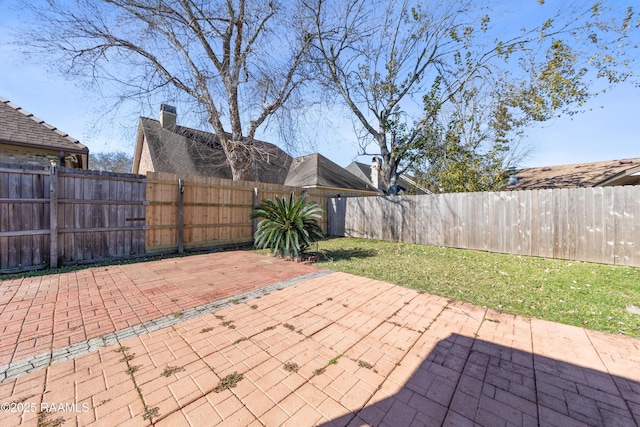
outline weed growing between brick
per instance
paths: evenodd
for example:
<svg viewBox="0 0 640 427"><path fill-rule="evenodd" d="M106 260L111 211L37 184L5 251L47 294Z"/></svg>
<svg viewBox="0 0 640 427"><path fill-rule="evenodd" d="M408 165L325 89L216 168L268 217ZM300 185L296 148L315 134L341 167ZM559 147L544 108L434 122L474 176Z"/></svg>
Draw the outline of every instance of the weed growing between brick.
<svg viewBox="0 0 640 427"><path fill-rule="evenodd" d="M184 367L170 366L170 365L166 367L165 368L161 374L161 376L168 377L178 372L184 371Z"/></svg>
<svg viewBox="0 0 640 427"><path fill-rule="evenodd" d="M300 366L296 363L292 362L288 362L284 364L284 367L285 371L295 373L293 372L297 372L300 368Z"/></svg>
<svg viewBox="0 0 640 427"><path fill-rule="evenodd" d="M228 375L222 379L218 386L212 391L219 393L225 390L235 387L238 383L240 381L244 378L243 375L238 373L234 371L233 373Z"/></svg>

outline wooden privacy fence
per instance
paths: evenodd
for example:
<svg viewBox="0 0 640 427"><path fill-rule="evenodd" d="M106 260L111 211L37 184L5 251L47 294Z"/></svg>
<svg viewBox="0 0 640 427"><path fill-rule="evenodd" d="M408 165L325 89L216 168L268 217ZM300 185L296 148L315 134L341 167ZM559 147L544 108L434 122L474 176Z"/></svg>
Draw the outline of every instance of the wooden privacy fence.
<svg viewBox="0 0 640 427"><path fill-rule="evenodd" d="M51 167L35 167L1 164L0 169L0 272L22 271L58 265L97 261L143 254L145 249L145 180L143 176Z"/></svg>
<svg viewBox="0 0 640 427"><path fill-rule="evenodd" d="M161 173L149 173L148 179L141 175L123 174L48 167L33 167L17 165L0 165L0 273L15 272L41 268L129 257L151 253L158 253L251 243L256 223L248 218L252 208L265 198L271 199L276 195L287 196L293 191L298 197L304 191L325 209L330 192L254 182L237 182L228 180ZM324 215L320 225L324 232L328 228Z"/></svg>
<svg viewBox="0 0 640 427"><path fill-rule="evenodd" d="M265 199L273 199L276 195L288 197L292 190L298 197L305 190L309 195L309 199L318 203L326 210L328 195L321 190L317 190L254 182L242 182L216 178L187 176L158 172L148 172L147 177L147 196L148 200L147 213L146 252L151 253L176 251L181 252L185 249L194 249L228 245L248 244L252 242L255 223L248 218L253 207ZM327 228L325 215L320 223L324 232Z"/></svg>
<svg viewBox="0 0 640 427"><path fill-rule="evenodd" d="M264 199L306 192L327 211L321 221L321 229L331 235L359 237L498 252L635 266L640 266L640 186L590 188L487 193L469 193L390 197L333 198L334 193L323 190L161 173L151 173L145 176L47 167L35 167L0 164L0 273L22 271L46 267L129 257L137 255L251 243L256 224L248 218L252 208Z"/></svg>
<svg viewBox="0 0 640 427"><path fill-rule="evenodd" d="M341 199L330 199L328 209L328 233L332 235L357 237L506 253L640 267L640 186L625 186L484 193L466 193L389 197L376 197Z"/></svg>

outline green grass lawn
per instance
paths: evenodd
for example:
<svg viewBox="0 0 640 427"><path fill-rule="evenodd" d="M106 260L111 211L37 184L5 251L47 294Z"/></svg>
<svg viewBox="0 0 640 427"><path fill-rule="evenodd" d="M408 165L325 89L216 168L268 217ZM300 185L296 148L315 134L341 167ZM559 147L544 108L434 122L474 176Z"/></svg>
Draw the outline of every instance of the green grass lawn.
<svg viewBox="0 0 640 427"><path fill-rule="evenodd" d="M529 316L631 337L640 337L640 315L628 312L629 307L640 308L640 268L634 268L475 251L350 238L337 238L319 242L319 249L328 257L316 265L323 267L380 280L514 314Z"/></svg>

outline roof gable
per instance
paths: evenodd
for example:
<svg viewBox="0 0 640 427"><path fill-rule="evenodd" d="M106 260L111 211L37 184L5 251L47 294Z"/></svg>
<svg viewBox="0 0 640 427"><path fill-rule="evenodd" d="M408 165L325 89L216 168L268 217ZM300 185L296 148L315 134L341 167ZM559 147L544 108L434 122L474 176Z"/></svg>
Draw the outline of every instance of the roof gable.
<svg viewBox="0 0 640 427"><path fill-rule="evenodd" d="M88 148L64 132L38 118L16 105L5 99L0 97L0 140L4 143L41 148L49 150L61 150L66 152L88 154Z"/></svg>
<svg viewBox="0 0 640 427"><path fill-rule="evenodd" d="M367 182L372 182L370 181L371 175L371 166L358 162L353 161L348 165L344 168L356 176L363 180Z"/></svg>

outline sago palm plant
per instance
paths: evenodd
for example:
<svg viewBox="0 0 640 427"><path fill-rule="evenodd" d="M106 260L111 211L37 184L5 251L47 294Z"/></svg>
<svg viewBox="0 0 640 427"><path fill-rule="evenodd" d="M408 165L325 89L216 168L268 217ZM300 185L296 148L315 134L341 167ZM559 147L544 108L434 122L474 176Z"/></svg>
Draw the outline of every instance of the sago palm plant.
<svg viewBox="0 0 640 427"><path fill-rule="evenodd" d="M306 193L295 201L293 191L288 198L275 196L275 200L263 200L261 204L255 207L252 212L250 218L260 220L254 236L255 240L255 246L259 248L270 248L274 254L283 256L287 258L298 258L312 243L323 239L323 233L317 222L321 216L322 208L315 202L308 202Z"/></svg>

